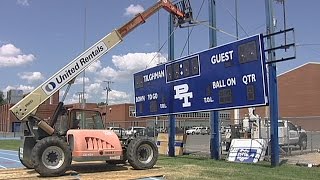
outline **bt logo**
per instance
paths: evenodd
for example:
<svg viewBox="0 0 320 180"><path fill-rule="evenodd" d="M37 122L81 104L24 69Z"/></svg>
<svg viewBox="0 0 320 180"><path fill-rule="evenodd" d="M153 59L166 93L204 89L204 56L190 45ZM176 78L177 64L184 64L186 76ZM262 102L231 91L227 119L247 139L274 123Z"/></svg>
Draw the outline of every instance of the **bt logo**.
<svg viewBox="0 0 320 180"><path fill-rule="evenodd" d="M182 84L180 85L174 86L175 93L174 98L177 99L181 100L183 99L184 101L182 105L184 107L189 107L191 106L191 102L189 102L189 98L193 98L193 94L192 92L188 92L189 88L188 84Z"/></svg>

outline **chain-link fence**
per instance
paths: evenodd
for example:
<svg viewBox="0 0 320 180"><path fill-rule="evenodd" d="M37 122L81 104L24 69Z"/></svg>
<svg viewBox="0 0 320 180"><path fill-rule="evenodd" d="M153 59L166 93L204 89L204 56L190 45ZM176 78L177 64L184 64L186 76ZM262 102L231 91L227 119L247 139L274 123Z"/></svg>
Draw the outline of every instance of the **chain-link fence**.
<svg viewBox="0 0 320 180"><path fill-rule="evenodd" d="M20 139L20 138L22 134L21 132L0 132L0 139Z"/></svg>
<svg viewBox="0 0 320 180"><path fill-rule="evenodd" d="M278 123L279 144L281 149L281 155L292 155L311 152L320 151L320 116L318 117L281 117ZM234 119L230 120L222 119L220 121L220 130L221 154L227 154L228 147L232 139L238 138L264 139L268 142L270 142L270 123L268 118L249 119L243 118L245 119ZM190 153L202 153L209 154L210 150L210 137L211 132L209 119L194 120L188 119L176 119L175 123L176 127L175 132L181 134L187 134L187 140L185 146L185 152ZM117 129L121 128L123 134L128 132L130 130L138 135L144 135L152 137L157 137L158 133L168 133L169 127L169 121L165 120L149 119L150 120L136 121L116 121L105 124L107 128L113 128ZM22 134L19 132L0 132L0 138L19 138Z"/></svg>
<svg viewBox="0 0 320 180"><path fill-rule="evenodd" d="M278 122L279 129L278 130L280 151L281 155L293 155L317 151L320 151L320 117L282 117ZM222 119L220 121L220 130L221 154L227 154L231 140L235 138L263 139L267 142L270 142L271 138L270 122L268 118L249 119L243 118L245 119L234 119L230 120ZM210 151L210 136L211 132L209 119L205 120L176 119L175 126L176 124L176 133L184 133L188 135L185 147L185 151L188 153L204 153L208 154ZM126 128L128 127L145 127L148 136L156 137L159 132L167 133L170 125L168 120L158 120L154 119L152 120L142 121L131 123L133 122L113 122L106 125L110 127L118 126Z"/></svg>

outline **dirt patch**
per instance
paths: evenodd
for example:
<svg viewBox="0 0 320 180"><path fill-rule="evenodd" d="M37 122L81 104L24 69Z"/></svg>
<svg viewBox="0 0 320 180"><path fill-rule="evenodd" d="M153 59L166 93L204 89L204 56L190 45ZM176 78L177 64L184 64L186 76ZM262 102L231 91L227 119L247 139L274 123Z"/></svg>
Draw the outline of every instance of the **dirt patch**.
<svg viewBox="0 0 320 180"><path fill-rule="evenodd" d="M41 178L38 173L34 170L27 169L23 168L19 169L6 169L0 170L0 180L15 179L25 179L29 180L34 179L55 179L59 180L72 179L89 179L87 180L96 179L101 179L124 180L128 179L129 180L147 177L156 176L162 176L165 172L163 168L157 166L152 169L148 170L133 170L131 166L127 165L123 166L108 165L105 163L84 163L72 165L72 171L67 171L65 175L59 177L47 178Z"/></svg>
<svg viewBox="0 0 320 180"><path fill-rule="evenodd" d="M161 166L157 165L153 168L148 170L135 170L129 165L108 165L105 163L78 163L72 165L71 170L66 172L65 175L59 177L45 178L40 177L38 173L34 170L27 169L23 168L19 169L6 169L0 170L0 180L17 179L31 180L32 179L45 179L64 180L69 179L94 180L101 179L124 180L130 180L149 177L162 176L166 179L173 180L182 177L189 179L197 179L201 171L201 167L196 165L189 165L187 164L182 166L177 169L177 167L170 166Z"/></svg>
<svg viewBox="0 0 320 180"><path fill-rule="evenodd" d="M320 165L320 153L307 153L309 154L304 154L292 156L285 157L284 159L288 160L288 162L286 163L293 164L309 164Z"/></svg>

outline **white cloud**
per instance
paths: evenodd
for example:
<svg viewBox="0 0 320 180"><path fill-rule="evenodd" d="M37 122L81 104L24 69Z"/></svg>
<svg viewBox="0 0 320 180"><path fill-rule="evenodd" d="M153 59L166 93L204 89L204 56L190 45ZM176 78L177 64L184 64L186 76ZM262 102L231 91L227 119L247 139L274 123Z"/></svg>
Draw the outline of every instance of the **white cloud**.
<svg viewBox="0 0 320 180"><path fill-rule="evenodd" d="M83 84L83 76L78 76L76 79L74 84ZM86 84L90 82L90 79L87 77L84 78L85 84Z"/></svg>
<svg viewBox="0 0 320 180"><path fill-rule="evenodd" d="M21 79L26 80L27 80L28 83L30 83L40 80L44 79L43 75L39 72L22 72L24 73L19 73L18 75Z"/></svg>
<svg viewBox="0 0 320 180"><path fill-rule="evenodd" d="M109 92L108 99L108 104L119 104L131 102L134 101L131 99L133 99L132 95L129 94L129 93L121 91L113 90ZM101 98L104 103L106 95L106 91L104 91L103 93L102 91L103 97L101 97Z"/></svg>
<svg viewBox="0 0 320 180"><path fill-rule="evenodd" d="M80 99L81 98L79 93L76 93L71 96L73 97L69 97L71 98L65 100L64 103L65 104L70 104L79 103ZM84 96L88 101L88 98L92 97L87 93L86 92Z"/></svg>
<svg viewBox="0 0 320 180"><path fill-rule="evenodd" d="M130 6L125 9L125 11L124 15L127 16L135 16L135 15L144 11L144 9L141 5L137 4L139 5L135 5L131 4Z"/></svg>
<svg viewBox="0 0 320 180"><path fill-rule="evenodd" d="M86 92L90 92L90 94L97 94L97 93L102 91L100 90L104 90L103 89L100 83L94 83L92 84L88 85L90 86L86 86Z"/></svg>
<svg viewBox="0 0 320 180"><path fill-rule="evenodd" d="M119 56L115 56L117 55L112 56L112 61L116 69L114 69L110 67L103 68L100 72L100 77L106 79L113 80L113 81L132 79L133 75L133 73L146 69L146 67L151 68L149 67L153 67L157 65L158 61L161 63L166 62L166 58L162 55L156 52L151 52L153 53L129 53L125 55Z"/></svg>
<svg viewBox="0 0 320 180"><path fill-rule="evenodd" d="M86 72L94 72L92 73L96 72L102 68L100 60L99 60L95 62L90 65L86 70Z"/></svg>
<svg viewBox="0 0 320 180"><path fill-rule="evenodd" d="M70 104L79 103L79 95L77 94L73 94L71 98L70 96L70 98L65 100L64 103L66 104Z"/></svg>
<svg viewBox="0 0 320 180"><path fill-rule="evenodd" d="M32 62L35 60L35 56L32 54L23 54L20 49L16 47L12 44L5 44L0 47L0 67L7 67L14 66L18 66Z"/></svg>
<svg viewBox="0 0 320 180"><path fill-rule="evenodd" d="M156 52L151 52L153 53L129 53L125 55L121 56L116 56L116 55L112 57L112 61L116 67L117 67L121 70L141 70L146 68L147 67L153 67L157 65L158 58L160 57L160 63L162 62L166 62L166 58L160 54Z"/></svg>
<svg viewBox="0 0 320 180"><path fill-rule="evenodd" d="M29 6L30 5L29 0L17 0L17 4L23 6Z"/></svg>
<svg viewBox="0 0 320 180"><path fill-rule="evenodd" d="M107 68L103 68L100 72L101 73L99 73L102 79L109 79L114 81L117 77L117 73L118 75L117 71L110 67L105 67Z"/></svg>
<svg viewBox="0 0 320 180"><path fill-rule="evenodd" d="M31 92L33 90L34 90L35 87L31 86L19 85L15 86L8 86L2 91L7 92L8 92L8 91L13 89L18 90L23 90L24 95L25 94Z"/></svg>

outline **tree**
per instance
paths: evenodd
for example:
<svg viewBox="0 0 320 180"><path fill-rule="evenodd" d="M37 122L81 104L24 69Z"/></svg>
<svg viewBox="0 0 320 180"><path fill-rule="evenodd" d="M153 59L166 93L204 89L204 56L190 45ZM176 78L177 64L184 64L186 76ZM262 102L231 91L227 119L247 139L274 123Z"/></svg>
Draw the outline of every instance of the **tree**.
<svg viewBox="0 0 320 180"><path fill-rule="evenodd" d="M98 106L106 105L106 103L104 102L100 102L96 104L98 104Z"/></svg>
<svg viewBox="0 0 320 180"><path fill-rule="evenodd" d="M0 105L6 104L5 103L4 95L2 91L0 91Z"/></svg>

